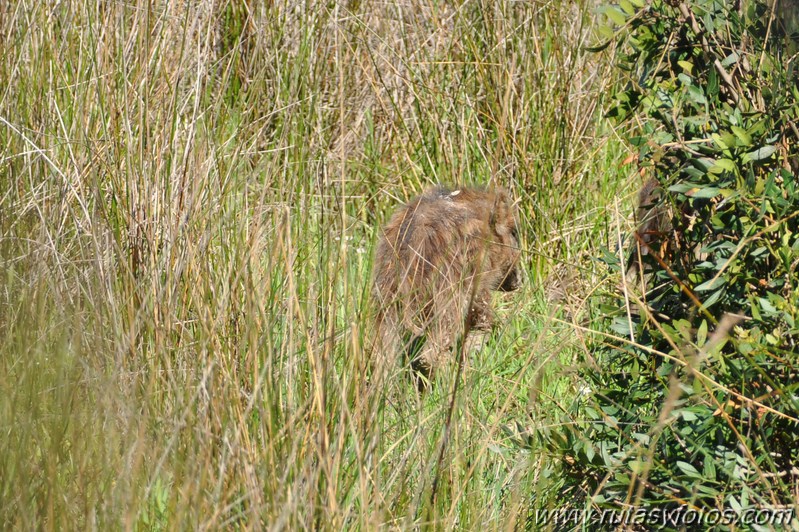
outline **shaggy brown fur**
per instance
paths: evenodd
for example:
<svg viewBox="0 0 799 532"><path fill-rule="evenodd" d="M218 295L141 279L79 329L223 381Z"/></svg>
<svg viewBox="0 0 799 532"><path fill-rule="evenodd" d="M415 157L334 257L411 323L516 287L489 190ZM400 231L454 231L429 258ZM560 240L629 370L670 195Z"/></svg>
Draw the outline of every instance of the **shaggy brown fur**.
<svg viewBox="0 0 799 532"><path fill-rule="evenodd" d="M659 253L664 236L670 232L671 226L668 208L662 204L662 191L657 180L649 179L644 185L639 193L639 200L636 215L638 224L637 235L637 240L640 247L640 256L646 256L652 251Z"/></svg>
<svg viewBox="0 0 799 532"><path fill-rule="evenodd" d="M684 223L688 222L691 212L690 206L686 203L681 206L674 206L668 201L665 193L656 179L651 178L643 186L639 193L636 215L637 228L633 244L635 247L627 274L649 273L656 262L652 260L645 264L644 256L653 255L666 264L670 264L679 259L679 255L683 252L682 232L680 228Z"/></svg>
<svg viewBox="0 0 799 532"><path fill-rule="evenodd" d="M376 252L374 268L374 295L378 309L378 348L383 356L391 357L405 348L409 351L414 368L427 377L450 356L452 348L472 329L489 330L495 320L490 304L490 290L516 290L520 285L518 237L514 207L506 191L464 188L451 191L443 188L433 188L397 211L384 229Z"/></svg>

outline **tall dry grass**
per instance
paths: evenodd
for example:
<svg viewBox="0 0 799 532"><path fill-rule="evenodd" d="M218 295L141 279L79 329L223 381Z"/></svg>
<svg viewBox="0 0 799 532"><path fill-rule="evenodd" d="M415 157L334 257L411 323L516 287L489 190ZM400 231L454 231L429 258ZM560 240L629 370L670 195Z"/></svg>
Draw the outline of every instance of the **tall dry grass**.
<svg viewBox="0 0 799 532"><path fill-rule="evenodd" d="M608 237L608 215L624 181L617 165L619 146L601 119L601 104L613 82L607 58L583 51L592 40L592 5L587 2L434 2L264 3L235 0L187 2L44 2L17 0L0 5L0 262L0 523L15 528L236 528L510 527L523 522L532 509L557 504L564 494L545 451L522 453L507 446L502 426L522 418L546 427L575 389L568 367L582 358L581 335L552 321L542 280L558 263L590 274L589 258ZM432 393L419 397L399 367L380 387L369 383L369 271L377 227L393 206L434 182L502 184L521 200L524 257L529 283L522 292L498 303L506 322L466 367L462 388L453 390L446 372ZM455 409L446 440L442 430L449 404Z"/></svg>

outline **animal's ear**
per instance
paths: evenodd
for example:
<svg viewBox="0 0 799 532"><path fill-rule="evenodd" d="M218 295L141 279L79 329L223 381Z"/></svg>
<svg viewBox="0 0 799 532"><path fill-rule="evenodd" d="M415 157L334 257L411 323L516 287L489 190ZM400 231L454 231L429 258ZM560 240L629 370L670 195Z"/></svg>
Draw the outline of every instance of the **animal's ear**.
<svg viewBox="0 0 799 532"><path fill-rule="evenodd" d="M496 191L489 219L489 224L492 230L496 229L497 220L506 220L509 215L509 198L507 193L502 188Z"/></svg>

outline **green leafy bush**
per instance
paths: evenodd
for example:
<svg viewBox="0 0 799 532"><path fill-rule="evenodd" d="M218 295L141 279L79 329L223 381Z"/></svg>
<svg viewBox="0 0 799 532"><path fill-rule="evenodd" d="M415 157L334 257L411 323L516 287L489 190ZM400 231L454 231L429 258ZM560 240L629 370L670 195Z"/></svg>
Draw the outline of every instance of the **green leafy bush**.
<svg viewBox="0 0 799 532"><path fill-rule="evenodd" d="M799 293L799 190L796 183L799 99L791 22L781 19L781 8L756 1L735 4L712 0L677 1L625 1L601 8L609 22L605 35L618 45L619 67L629 73L628 85L617 95L608 115L631 126L629 141L643 173L657 181L657 201L642 210L662 218L651 233L638 232L630 265L609 256L608 265L626 280L608 313L618 340L596 352L597 363L583 373L593 392L583 406L582 441L592 441L593 450L576 456L579 471L590 473L587 489L596 495L594 501L613 505L664 506L690 504L700 510L772 507L795 503L799 458L799 368Z"/></svg>

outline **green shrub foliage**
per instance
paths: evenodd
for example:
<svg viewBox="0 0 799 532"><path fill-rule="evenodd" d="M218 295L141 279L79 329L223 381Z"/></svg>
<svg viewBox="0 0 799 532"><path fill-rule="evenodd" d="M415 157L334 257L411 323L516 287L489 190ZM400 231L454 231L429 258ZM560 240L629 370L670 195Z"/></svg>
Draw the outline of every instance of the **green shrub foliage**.
<svg viewBox="0 0 799 532"><path fill-rule="evenodd" d="M629 140L643 175L654 181L655 193L643 199L638 231L628 263L608 257L609 266L627 280L619 291L624 293L607 310L616 336L626 339L597 352L597 364L584 372L592 392L583 402L584 424L581 441L591 441L591 450L576 449L577 467L591 479L587 487L598 502L644 506L691 505L700 510L762 508L794 503L799 453L799 375L797 351L799 347L799 192L797 188L799 113L793 22L782 15L791 7L778 2L663 1L623 0L617 5L605 6L607 44L616 43L620 68L629 73L629 82L615 98L609 116L629 126Z"/></svg>

